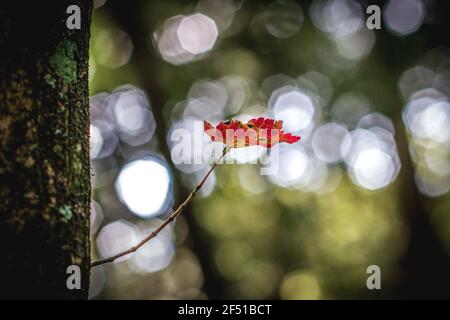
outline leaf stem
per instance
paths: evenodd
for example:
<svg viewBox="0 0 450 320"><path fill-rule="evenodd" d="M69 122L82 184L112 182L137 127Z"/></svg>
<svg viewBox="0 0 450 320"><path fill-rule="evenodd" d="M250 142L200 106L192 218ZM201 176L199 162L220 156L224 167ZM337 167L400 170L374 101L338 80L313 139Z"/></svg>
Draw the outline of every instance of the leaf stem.
<svg viewBox="0 0 450 320"><path fill-rule="evenodd" d="M190 203L193 199L197 193L202 187L207 179L219 162L226 154L229 150L229 147L225 147L223 150L222 155L214 162L209 170L204 177L196 187L192 190L188 196L173 213L169 215L158 228L153 231L137 244L126 250L110 257L92 262L90 266L91 268L100 265L112 262L121 257L127 255L136 251L145 244L152 239L158 235L165 227L177 218Z"/></svg>

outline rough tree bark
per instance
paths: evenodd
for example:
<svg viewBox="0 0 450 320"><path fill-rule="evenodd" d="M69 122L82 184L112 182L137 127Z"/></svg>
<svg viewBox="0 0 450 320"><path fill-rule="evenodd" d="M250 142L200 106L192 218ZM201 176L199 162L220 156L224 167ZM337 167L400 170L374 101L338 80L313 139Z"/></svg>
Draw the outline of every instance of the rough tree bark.
<svg viewBox="0 0 450 320"><path fill-rule="evenodd" d="M89 232L90 176L89 153L88 61L89 29L92 4L89 0L69 0L49 1L2 1L0 5L0 256L0 298L60 298L64 299L87 298L89 285L89 271L90 255ZM69 30L66 25L67 18L71 15L66 12L68 5L78 5L81 10L81 30ZM66 282L69 276L66 272L69 265L78 265L81 270L81 290L67 288Z"/></svg>

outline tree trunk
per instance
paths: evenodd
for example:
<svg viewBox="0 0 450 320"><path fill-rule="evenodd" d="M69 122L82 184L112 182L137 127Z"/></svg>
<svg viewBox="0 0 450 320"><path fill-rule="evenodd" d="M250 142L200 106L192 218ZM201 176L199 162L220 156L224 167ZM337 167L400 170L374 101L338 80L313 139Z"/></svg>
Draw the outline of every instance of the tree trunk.
<svg viewBox="0 0 450 320"><path fill-rule="evenodd" d="M10 0L0 3L0 214L0 298L55 298L66 299L87 298L89 285L90 242L89 237L90 191L88 77L89 26L92 7L91 1L71 0L23 2ZM65 22L72 15L65 10L71 5L77 5L81 10L81 29L69 30ZM81 288L68 289L67 281L71 274L66 271L71 264L80 267Z"/></svg>

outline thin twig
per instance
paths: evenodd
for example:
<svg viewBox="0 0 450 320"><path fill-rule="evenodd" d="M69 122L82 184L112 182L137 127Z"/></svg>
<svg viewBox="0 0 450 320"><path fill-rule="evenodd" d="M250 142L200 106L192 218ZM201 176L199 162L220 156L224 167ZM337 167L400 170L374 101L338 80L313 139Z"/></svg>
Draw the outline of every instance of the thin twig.
<svg viewBox="0 0 450 320"><path fill-rule="evenodd" d="M190 203L195 196L197 192L201 189L207 179L219 162L225 155L228 152L229 148L225 147L219 159L214 162L209 170L205 176L195 188L193 189L185 200L160 226L137 244L129 249L117 254L107 258L100 260L95 261L90 264L91 268L103 264L112 262L117 259L123 256L127 255L136 251L146 243L156 236L169 224L177 218Z"/></svg>

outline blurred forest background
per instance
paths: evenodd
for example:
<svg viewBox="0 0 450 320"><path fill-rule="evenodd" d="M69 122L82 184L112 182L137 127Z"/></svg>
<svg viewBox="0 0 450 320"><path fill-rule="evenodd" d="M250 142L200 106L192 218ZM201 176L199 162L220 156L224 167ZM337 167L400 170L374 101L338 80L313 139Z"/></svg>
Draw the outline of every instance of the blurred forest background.
<svg viewBox="0 0 450 320"><path fill-rule="evenodd" d="M215 123L233 116L246 120L251 116L267 116L284 120L286 130L303 136L298 144L280 147L280 170L275 176L261 176L258 165L244 163L250 160L238 149L229 154L242 164L218 167L198 196L177 221L136 253L111 264L93 268L90 295L91 299L212 299L216 298L249 299L333 299L450 298L450 117L450 90L449 11L444 2L427 0L364 1L342 0L288 1L201 0L197 1L132 1L96 0L92 23L90 71L91 119L91 156L93 171L92 234L93 258L105 257L130 247L162 221L170 210L181 202L204 174L209 165L174 165L170 133L178 127L194 130L193 121L206 119ZM366 26L366 6L377 3L382 9L381 30L369 30ZM367 290L368 265L381 266L381 290Z"/></svg>

